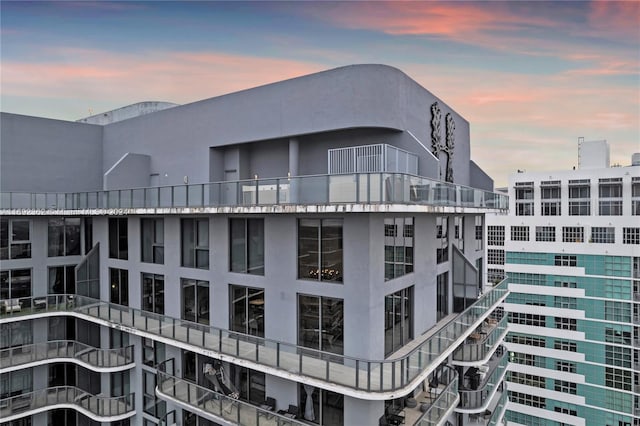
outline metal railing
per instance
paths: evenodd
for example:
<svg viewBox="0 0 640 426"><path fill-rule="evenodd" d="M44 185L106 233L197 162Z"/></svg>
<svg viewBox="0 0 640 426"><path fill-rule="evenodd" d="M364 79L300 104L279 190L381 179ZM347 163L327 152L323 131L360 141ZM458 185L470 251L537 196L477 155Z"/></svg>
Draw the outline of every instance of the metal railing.
<svg viewBox="0 0 640 426"><path fill-rule="evenodd" d="M95 368L104 369L128 366L133 368L134 362L133 356L134 352L133 345L123 348L106 349L96 348L80 342L69 340L57 340L9 348L0 350L0 370L45 360L50 360L62 358L75 359Z"/></svg>
<svg viewBox="0 0 640 426"><path fill-rule="evenodd" d="M270 367L281 371L289 378L292 374L308 377L352 389L375 393L403 390L420 375L434 370L439 363L456 348L455 342L461 343L497 306L509 294L506 280L485 293L464 311L440 328L427 339L402 357L384 360L369 360L316 350L288 343L244 334L212 326L208 326L77 295L69 303L66 295L42 298L46 304L36 309L0 314L0 320L12 315L43 312L49 309L60 311L62 306L88 320L96 319L143 332L150 337L159 336L213 352L211 356L231 356L252 363L259 371L261 366ZM25 300L25 304L32 306L32 301Z"/></svg>
<svg viewBox="0 0 640 426"><path fill-rule="evenodd" d="M420 426L431 426L438 425L443 419L449 411L457 405L459 401L458 386L458 373L452 368L446 365L441 371L438 377L439 382L446 385L427 409L416 422L415 425Z"/></svg>
<svg viewBox="0 0 640 426"><path fill-rule="evenodd" d="M120 209L154 208L219 207L232 207L270 205L308 205L349 203L398 204L409 204L496 209L506 210L508 206L508 196L502 194L403 173L356 173L336 175L318 175L282 178L246 180L183 185L68 193L34 193L6 192L0 193L0 210L55 210Z"/></svg>
<svg viewBox="0 0 640 426"><path fill-rule="evenodd" d="M485 380L477 390L458 389L461 399L459 408L467 410L477 409L481 408L494 393L497 387L502 381L506 372L508 361L507 351L504 350L499 361L489 373L489 377Z"/></svg>
<svg viewBox="0 0 640 426"><path fill-rule="evenodd" d="M159 397L171 402L175 400L192 407L203 411L212 416L213 420L221 419L241 425L254 425L258 426L265 425L306 425L307 423L276 413L275 406L273 411L264 409L245 401L239 400L186 380L174 376L174 358L158 364L157 373L157 386L156 391Z"/></svg>
<svg viewBox="0 0 640 426"><path fill-rule="evenodd" d="M508 316L504 315L500 321L494 324L489 323L487 327L491 330L485 330L485 334L480 334L480 340L472 342L468 341L453 352L453 361L471 362L483 360L487 357L496 344L503 340L506 331L508 326Z"/></svg>
<svg viewBox="0 0 640 426"><path fill-rule="evenodd" d="M46 408L53 409L62 404L83 409L97 421L110 421L114 417L124 418L135 413L134 399L134 393L119 397L104 397L92 395L81 389L71 386L57 386L25 393L0 400L0 417L7 422L30 414L31 411Z"/></svg>

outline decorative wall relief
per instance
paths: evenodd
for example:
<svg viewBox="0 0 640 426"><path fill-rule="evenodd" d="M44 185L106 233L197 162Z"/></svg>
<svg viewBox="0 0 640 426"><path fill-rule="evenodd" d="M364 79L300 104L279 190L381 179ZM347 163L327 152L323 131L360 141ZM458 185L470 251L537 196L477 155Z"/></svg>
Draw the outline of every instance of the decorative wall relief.
<svg viewBox="0 0 640 426"><path fill-rule="evenodd" d="M445 180L448 182L453 182L453 160L455 141L455 123L452 114L448 113L446 116L446 144L443 150L447 155L447 167Z"/></svg>
<svg viewBox="0 0 640 426"><path fill-rule="evenodd" d="M441 131L441 111L437 101L431 105L431 130L432 152L435 157L440 159L440 152L444 152L447 156L445 181L449 182L453 182L453 158L455 142L455 123L452 114L448 113L446 116L446 135L445 144L442 144Z"/></svg>

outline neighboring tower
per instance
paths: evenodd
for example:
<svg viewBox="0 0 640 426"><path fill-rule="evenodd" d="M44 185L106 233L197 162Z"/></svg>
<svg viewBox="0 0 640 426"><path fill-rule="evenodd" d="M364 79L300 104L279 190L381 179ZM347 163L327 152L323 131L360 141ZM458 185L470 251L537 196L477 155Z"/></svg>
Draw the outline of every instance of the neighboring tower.
<svg viewBox="0 0 640 426"><path fill-rule="evenodd" d="M507 416L510 425L559 425L627 426L638 423L639 405L637 391L640 387L637 370L640 360L640 257L640 165L609 168L609 148L606 141L580 142L579 170L518 173L511 175L509 183L510 212L508 216L487 216L488 280L500 280L505 273L508 277L510 293L504 308L509 314L509 334L507 338L510 360L507 386L510 400Z"/></svg>

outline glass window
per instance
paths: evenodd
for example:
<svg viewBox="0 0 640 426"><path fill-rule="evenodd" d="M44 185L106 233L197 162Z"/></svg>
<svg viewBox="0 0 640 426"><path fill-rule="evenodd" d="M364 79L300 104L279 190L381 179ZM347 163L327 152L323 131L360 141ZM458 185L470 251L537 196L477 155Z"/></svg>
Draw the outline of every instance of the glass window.
<svg viewBox="0 0 640 426"><path fill-rule="evenodd" d="M230 330L261 337L264 337L264 310L265 298L263 289L246 287L242 286L230 285Z"/></svg>
<svg viewBox="0 0 640 426"><path fill-rule="evenodd" d="M109 218L109 258L128 260L128 231L127 218Z"/></svg>
<svg viewBox="0 0 640 426"><path fill-rule="evenodd" d="M29 345L33 343L33 328L31 319L24 321L18 321L2 324L0 324L0 349Z"/></svg>
<svg viewBox="0 0 640 426"><path fill-rule="evenodd" d="M475 242L476 240L475 249L478 250L482 250L483 248L483 216L476 216L475 219Z"/></svg>
<svg viewBox="0 0 640 426"><path fill-rule="evenodd" d="M209 282L192 279L181 278L182 294L182 319L203 324L209 324L209 311L210 307L209 294Z"/></svg>
<svg viewBox="0 0 640 426"><path fill-rule="evenodd" d="M614 234L615 228L613 227L592 227L591 230L592 231L591 236L591 241L589 242L596 243L606 243L611 244L615 243L615 232Z"/></svg>
<svg viewBox="0 0 640 426"><path fill-rule="evenodd" d="M413 245L414 225L412 216L405 218L385 218L385 248L385 281L393 279L404 275L413 272L413 263L414 249ZM397 229L403 230L398 236Z"/></svg>
<svg viewBox="0 0 640 426"><path fill-rule="evenodd" d="M625 227L624 229L623 227L623 244L640 244L640 228L637 227L633 228L629 228Z"/></svg>
<svg viewBox="0 0 640 426"><path fill-rule="evenodd" d="M577 256L573 255L555 255L554 258L554 265L557 266L577 266Z"/></svg>
<svg viewBox="0 0 640 426"><path fill-rule="evenodd" d="M563 237L563 242L577 242L579 243L584 242L584 227L562 227Z"/></svg>
<svg viewBox="0 0 640 426"><path fill-rule="evenodd" d="M344 424L344 396L340 394L317 388L310 385L298 384L299 400L299 418L303 419L310 423L324 425L340 425Z"/></svg>
<svg viewBox="0 0 640 426"><path fill-rule="evenodd" d="M487 249L487 262L488 264L499 265L503 265L505 262L505 254L504 250L491 249Z"/></svg>
<svg viewBox="0 0 640 426"><path fill-rule="evenodd" d="M142 262L161 264L164 263L164 219L157 219L145 218L141 220L141 250Z"/></svg>
<svg viewBox="0 0 640 426"><path fill-rule="evenodd" d="M529 226L512 226L511 229L511 240L514 241L529 241Z"/></svg>
<svg viewBox="0 0 640 426"><path fill-rule="evenodd" d="M0 259L18 259L31 258L31 248L30 233L31 220L0 218Z"/></svg>
<svg viewBox="0 0 640 426"><path fill-rule="evenodd" d="M505 238L505 226L488 226L488 240L487 244L490 245L504 246Z"/></svg>
<svg viewBox="0 0 640 426"><path fill-rule="evenodd" d="M343 354L344 348L344 339L343 335L344 323L344 313L343 300L335 298L298 294L298 344L305 347L339 354Z"/></svg>
<svg viewBox="0 0 640 426"><path fill-rule="evenodd" d="M437 322L443 318L448 315L448 297L449 293L448 286L448 271L437 275Z"/></svg>
<svg viewBox="0 0 640 426"><path fill-rule="evenodd" d="M229 220L230 234L230 271L235 272L260 275L264 275L264 219L253 219L238 218Z"/></svg>
<svg viewBox="0 0 640 426"><path fill-rule="evenodd" d="M194 219L190 218L181 220L182 238L181 243L182 249L181 266L188 267L203 269L209 269L209 222L208 218L202 218Z"/></svg>
<svg viewBox="0 0 640 426"><path fill-rule="evenodd" d="M622 207L623 203L622 200L606 200L604 201L599 201L599 215L606 216L604 215L609 215L622 216Z"/></svg>
<svg viewBox="0 0 640 426"><path fill-rule="evenodd" d="M555 226L536 226L536 241L549 242L555 242L556 239L555 234Z"/></svg>
<svg viewBox="0 0 640 426"><path fill-rule="evenodd" d="M298 278L324 281L343 282L343 243L342 239L343 231L343 224L341 219L299 219L298 224Z"/></svg>
<svg viewBox="0 0 640 426"><path fill-rule="evenodd" d="M76 294L75 281L75 265L67 265L65 266L48 267L49 276L48 285L48 294Z"/></svg>
<svg viewBox="0 0 640 426"><path fill-rule="evenodd" d="M32 294L32 290L31 269L15 269L13 270L6 270L0 271L0 299L9 299L30 298Z"/></svg>
<svg viewBox="0 0 640 426"><path fill-rule="evenodd" d="M154 341L154 340L146 338L142 338L143 348L143 363L148 366L154 367L165 360L165 347L164 343Z"/></svg>
<svg viewBox="0 0 640 426"><path fill-rule="evenodd" d="M385 357L396 351L408 343L413 337L413 286L385 296Z"/></svg>
<svg viewBox="0 0 640 426"><path fill-rule="evenodd" d="M80 234L81 230L81 218L53 218L48 221L48 257L79 255L81 254Z"/></svg>
<svg viewBox="0 0 640 426"><path fill-rule="evenodd" d="M128 291L129 293L128 284L128 271L123 269L110 268L110 302L121 305L128 306Z"/></svg>
<svg viewBox="0 0 640 426"><path fill-rule="evenodd" d="M142 273L142 310L153 312L160 314L164 314L164 276L155 274L146 273Z"/></svg>
<svg viewBox="0 0 640 426"><path fill-rule="evenodd" d="M157 384L156 381L156 373L144 370L143 371L143 401L144 405L143 409L145 413L149 414L157 418L162 418L166 413L166 403L156 397L155 390Z"/></svg>

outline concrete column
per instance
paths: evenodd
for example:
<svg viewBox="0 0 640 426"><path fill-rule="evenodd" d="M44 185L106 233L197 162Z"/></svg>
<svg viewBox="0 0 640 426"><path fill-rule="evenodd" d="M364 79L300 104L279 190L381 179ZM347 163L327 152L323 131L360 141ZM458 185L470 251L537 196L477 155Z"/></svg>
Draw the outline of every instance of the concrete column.
<svg viewBox="0 0 640 426"><path fill-rule="evenodd" d="M298 166L299 162L299 142L297 138L289 138L289 170L290 176L298 176L299 172Z"/></svg>

